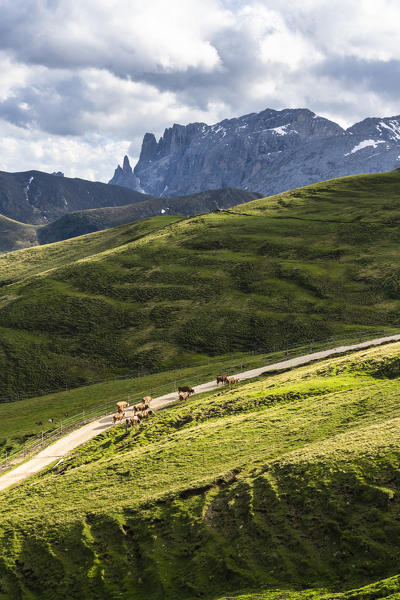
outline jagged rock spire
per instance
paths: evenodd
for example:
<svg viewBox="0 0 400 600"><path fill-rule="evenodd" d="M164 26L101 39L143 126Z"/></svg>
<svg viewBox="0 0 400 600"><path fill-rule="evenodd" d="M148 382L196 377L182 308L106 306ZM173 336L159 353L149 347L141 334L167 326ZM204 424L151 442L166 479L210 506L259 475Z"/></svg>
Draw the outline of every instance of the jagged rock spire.
<svg viewBox="0 0 400 600"><path fill-rule="evenodd" d="M143 189L141 188L139 179L134 175L129 159L127 155L125 155L123 161L123 166L118 165L114 172L114 176L108 183L112 185L117 185L131 189L136 191L143 192Z"/></svg>
<svg viewBox="0 0 400 600"><path fill-rule="evenodd" d="M123 163L122 172L126 174L131 174L133 173L128 156L126 155L125 154L123 161Z"/></svg>

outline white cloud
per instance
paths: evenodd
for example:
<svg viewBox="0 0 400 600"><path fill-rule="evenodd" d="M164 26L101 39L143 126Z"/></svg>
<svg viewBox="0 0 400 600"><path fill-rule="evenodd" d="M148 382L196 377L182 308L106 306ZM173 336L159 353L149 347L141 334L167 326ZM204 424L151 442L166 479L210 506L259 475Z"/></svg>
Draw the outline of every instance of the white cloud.
<svg viewBox="0 0 400 600"><path fill-rule="evenodd" d="M37 130L25 129L18 128L7 123L0 121L0 128L3 134L0 138L0 170L14 172L34 169L48 172L65 171L65 175L72 177L79 177L91 180L99 180L99 173L112 173L115 167L115 157L122 156L128 151L130 140L115 141L96 135L74 138L40 134Z"/></svg>
<svg viewBox="0 0 400 600"><path fill-rule="evenodd" d="M150 0L146 2L139 0L85 0L79 3L68 0L49 2L18 0L2 0L1 46L12 49L21 59L49 66L75 67L104 66L113 72L127 74L142 70L183 70L194 68L207 72L219 65L218 51L211 45L209 36L229 25L232 18L230 12L223 9L216 0L168 0Z"/></svg>

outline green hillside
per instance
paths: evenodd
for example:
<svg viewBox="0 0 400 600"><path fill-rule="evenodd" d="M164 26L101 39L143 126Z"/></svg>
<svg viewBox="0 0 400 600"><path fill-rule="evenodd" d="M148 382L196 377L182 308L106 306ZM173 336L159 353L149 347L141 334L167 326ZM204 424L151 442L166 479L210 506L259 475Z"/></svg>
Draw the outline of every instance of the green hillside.
<svg viewBox="0 0 400 600"><path fill-rule="evenodd" d="M400 234L399 188L400 171L385 174L358 176L329 181L269 198L256 200L230 210L185 219L161 217L39 248L32 248L0 257L0 389L2 395L15 396L17 392L37 393L41 390L75 385L120 374L152 372L198 363L214 355L253 351L269 352L278 347L363 329L397 325L400 318L400 275L398 253Z"/></svg>
<svg viewBox="0 0 400 600"><path fill-rule="evenodd" d="M36 233L36 226L30 225L16 221L2 215L0 215L0 253L16 250L33 246L38 244Z"/></svg>
<svg viewBox="0 0 400 600"><path fill-rule="evenodd" d="M321 362L198 397L157 413L137 429L113 428L73 453L68 459L16 488L2 493L0 507L0 600L81 600L124 599L152 600L231 599L237 596L250 600L357 599L363 600L396 599L400 593L400 476L400 405L399 401L400 343Z"/></svg>

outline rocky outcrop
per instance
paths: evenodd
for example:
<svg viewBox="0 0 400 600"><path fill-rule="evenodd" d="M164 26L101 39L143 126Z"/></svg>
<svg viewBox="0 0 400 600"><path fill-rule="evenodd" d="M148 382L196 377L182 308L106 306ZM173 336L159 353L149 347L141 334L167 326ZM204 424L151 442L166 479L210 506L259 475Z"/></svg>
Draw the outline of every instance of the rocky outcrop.
<svg viewBox="0 0 400 600"><path fill-rule="evenodd" d="M395 169L400 163L400 117L381 118L369 118L345 130L337 124L306 109L289 109L278 111L268 109L259 113L253 113L237 118L224 120L212 126L201 123L194 123L184 126L176 124L166 130L158 142L152 133L145 134L139 160L134 170L141 189L154 196L165 197L200 192L204 190L231 187L254 191L268 195L331 178L366 172L380 172Z"/></svg>
<svg viewBox="0 0 400 600"><path fill-rule="evenodd" d="M112 185L116 185L124 187L140 192L142 192L138 178L134 175L130 164L128 156L125 155L123 162L123 168L119 165L115 170L114 175L108 183Z"/></svg>

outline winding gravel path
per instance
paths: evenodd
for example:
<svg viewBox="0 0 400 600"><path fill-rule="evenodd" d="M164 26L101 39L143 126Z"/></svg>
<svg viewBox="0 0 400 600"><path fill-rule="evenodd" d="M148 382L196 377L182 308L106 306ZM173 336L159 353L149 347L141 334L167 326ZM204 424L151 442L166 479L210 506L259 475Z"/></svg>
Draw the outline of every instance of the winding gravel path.
<svg viewBox="0 0 400 600"><path fill-rule="evenodd" d="M112 425L112 414L93 421L68 434L40 452L27 461L0 477L0 490L3 490L28 478L56 461L61 461L68 452L106 430ZM256 377L266 372L304 365L310 362L353 350L363 349L379 345L383 343L400 340L400 334L374 339L364 342L346 346L341 346L331 349L308 354L247 371L233 375L242 381ZM157 410L177 401L177 393L173 392L153 399L152 408ZM217 388L215 380L195 386L195 393L201 393L213 390Z"/></svg>

